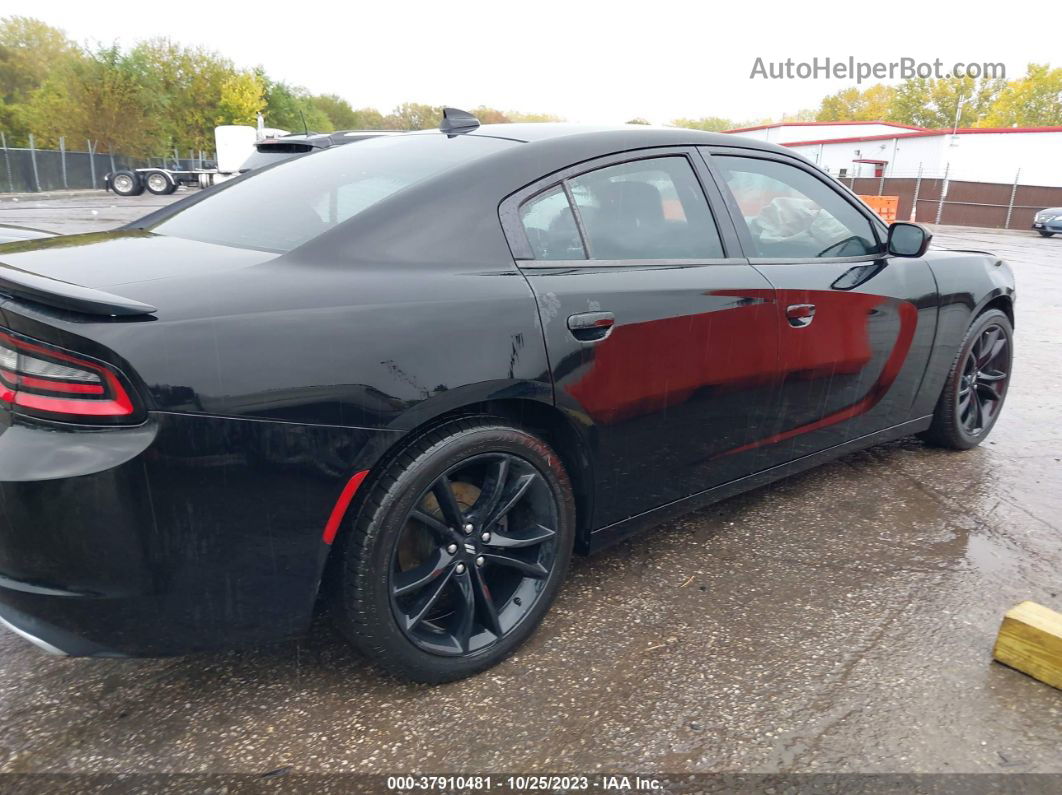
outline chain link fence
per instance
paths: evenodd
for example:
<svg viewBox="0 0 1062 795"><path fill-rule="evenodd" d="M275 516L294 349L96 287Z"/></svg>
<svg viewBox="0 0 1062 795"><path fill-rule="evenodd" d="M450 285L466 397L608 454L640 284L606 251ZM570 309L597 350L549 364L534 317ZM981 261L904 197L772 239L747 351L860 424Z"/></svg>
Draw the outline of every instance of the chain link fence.
<svg viewBox="0 0 1062 795"><path fill-rule="evenodd" d="M138 158L110 153L99 153L92 141L80 142L83 149L69 148L65 139L60 138L60 149L37 149L34 143L34 137L29 135L29 147L9 147L4 133L0 131L0 192L16 193L49 191L69 189L103 189L105 174L121 169L155 167L185 170L215 167L213 157L208 158L204 152L190 152L187 158L178 157L177 153L167 158Z"/></svg>

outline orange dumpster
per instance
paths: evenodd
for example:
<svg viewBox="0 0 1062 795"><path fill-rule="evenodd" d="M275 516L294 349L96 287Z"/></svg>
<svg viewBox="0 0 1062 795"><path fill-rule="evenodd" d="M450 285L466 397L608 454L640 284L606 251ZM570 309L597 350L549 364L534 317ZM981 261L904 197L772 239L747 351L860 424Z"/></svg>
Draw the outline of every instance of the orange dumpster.
<svg viewBox="0 0 1062 795"><path fill-rule="evenodd" d="M888 224L893 223L896 219L899 197L894 196L860 195L859 198L878 214L883 221Z"/></svg>

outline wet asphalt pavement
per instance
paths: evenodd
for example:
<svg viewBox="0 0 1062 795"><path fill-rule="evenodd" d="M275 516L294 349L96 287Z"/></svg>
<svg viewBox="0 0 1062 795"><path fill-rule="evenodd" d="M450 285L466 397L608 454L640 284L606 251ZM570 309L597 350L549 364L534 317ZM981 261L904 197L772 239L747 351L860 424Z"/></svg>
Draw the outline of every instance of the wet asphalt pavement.
<svg viewBox="0 0 1062 795"><path fill-rule="evenodd" d="M990 652L1003 612L1025 598L1062 610L1062 238L941 227L936 242L994 251L1009 260L1018 280L1016 364L1006 408L987 445L965 453L941 452L907 440L871 449L662 526L593 558L577 560L559 600L532 641L501 666L471 680L438 687L414 686L384 677L359 660L322 620L304 641L246 651L161 660L50 658L14 635L0 631L0 772L262 772L289 766L296 772L589 772L598 770L656 772L1062 772L1062 693L991 661ZM107 228L169 201L164 198L117 199L110 196L35 203L0 201L0 221L66 231Z"/></svg>

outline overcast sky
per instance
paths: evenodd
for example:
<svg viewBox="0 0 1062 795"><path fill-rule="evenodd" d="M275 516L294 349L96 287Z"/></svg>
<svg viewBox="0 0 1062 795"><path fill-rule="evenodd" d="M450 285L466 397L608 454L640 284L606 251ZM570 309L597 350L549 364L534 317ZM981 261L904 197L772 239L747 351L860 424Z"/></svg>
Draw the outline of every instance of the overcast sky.
<svg viewBox="0 0 1062 795"><path fill-rule="evenodd" d="M771 61L823 59L891 62L906 56L922 61L1003 62L1010 77L1022 75L1029 60L1061 66L1057 12L1022 5L880 2L771 3L767 2L615 2L467 0L344 2L253 3L140 0L97 3L61 0L5 0L1 13L34 16L63 29L75 40L128 45L158 35L216 50L243 67L263 65L271 76L319 93L338 93L356 107L371 106L386 112L402 101L550 112L578 122L622 122L639 115L659 124L677 117L723 116L740 121L816 107L821 97L853 84L854 80L766 80L749 78L756 57Z"/></svg>

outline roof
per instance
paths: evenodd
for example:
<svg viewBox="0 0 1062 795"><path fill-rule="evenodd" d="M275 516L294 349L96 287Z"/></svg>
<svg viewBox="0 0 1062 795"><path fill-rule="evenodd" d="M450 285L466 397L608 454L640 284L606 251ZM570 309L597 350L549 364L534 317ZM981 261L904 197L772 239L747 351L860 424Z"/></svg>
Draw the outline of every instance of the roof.
<svg viewBox="0 0 1062 795"><path fill-rule="evenodd" d="M927 129L922 127L878 120L871 121L817 121L795 122L783 122L730 129L722 131L729 134L779 127L808 126L836 126L859 125L881 125L911 130L920 131Z"/></svg>
<svg viewBox="0 0 1062 795"><path fill-rule="evenodd" d="M781 144L785 146L799 146L838 143L870 142L875 141L941 136L955 134L996 134L1029 133L1062 132L1062 126L1042 127L979 128L963 128L939 130L922 129L915 132L891 134L882 134L870 136L860 136L841 138L820 139L797 141L788 141Z"/></svg>
<svg viewBox="0 0 1062 795"><path fill-rule="evenodd" d="M739 142L727 134L686 128L645 125L593 125L566 123L506 123L502 124L486 124L459 134L494 137L526 143L533 143L556 139L597 136L606 137L626 137L631 143L631 147L661 145L702 145L735 146L778 150L778 146L774 143L745 138Z"/></svg>

